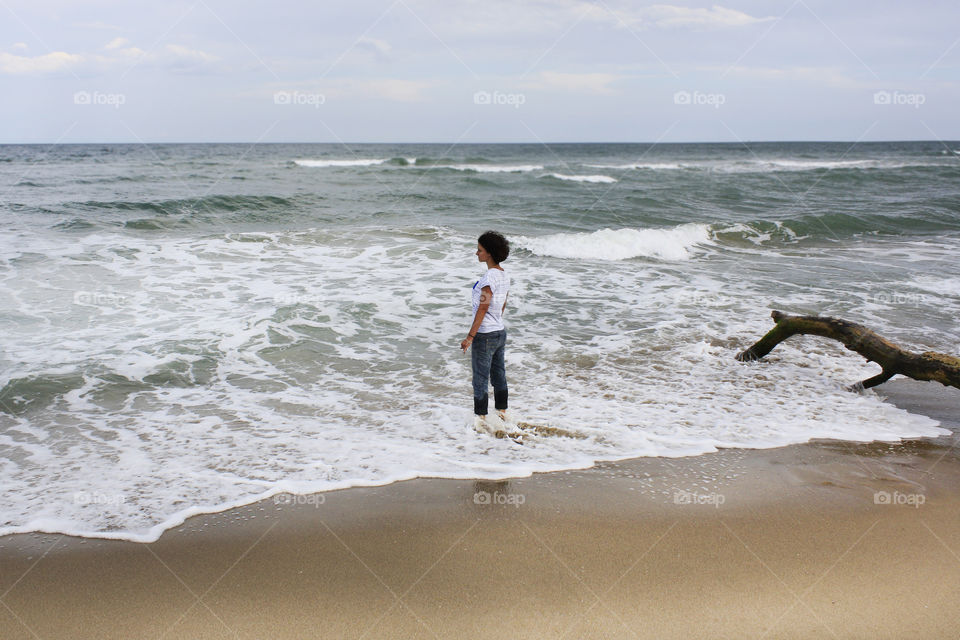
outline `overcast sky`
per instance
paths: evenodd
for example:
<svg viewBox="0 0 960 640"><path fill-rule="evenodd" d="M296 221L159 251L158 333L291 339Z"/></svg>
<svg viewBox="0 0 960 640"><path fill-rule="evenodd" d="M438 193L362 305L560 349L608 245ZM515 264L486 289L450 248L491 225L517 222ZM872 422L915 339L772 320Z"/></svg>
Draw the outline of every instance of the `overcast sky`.
<svg viewBox="0 0 960 640"><path fill-rule="evenodd" d="M734 1L651 4L621 0L385 0L240 2L233 0L162 1L158 2L0 0L0 142L473 142L829 140L960 140L960 6L956 2L796 1Z"/></svg>

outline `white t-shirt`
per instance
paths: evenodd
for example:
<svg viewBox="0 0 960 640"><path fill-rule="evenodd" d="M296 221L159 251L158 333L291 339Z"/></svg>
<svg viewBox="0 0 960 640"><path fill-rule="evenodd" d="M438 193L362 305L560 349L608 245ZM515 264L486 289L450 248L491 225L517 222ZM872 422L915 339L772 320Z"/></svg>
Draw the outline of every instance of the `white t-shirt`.
<svg viewBox="0 0 960 640"><path fill-rule="evenodd" d="M510 288L510 276L502 269L490 268L479 281L474 284L472 292L472 300L473 316L475 319L483 287L489 286L493 293L493 298L480 326L476 332L481 333L487 333L504 329L501 312Z"/></svg>

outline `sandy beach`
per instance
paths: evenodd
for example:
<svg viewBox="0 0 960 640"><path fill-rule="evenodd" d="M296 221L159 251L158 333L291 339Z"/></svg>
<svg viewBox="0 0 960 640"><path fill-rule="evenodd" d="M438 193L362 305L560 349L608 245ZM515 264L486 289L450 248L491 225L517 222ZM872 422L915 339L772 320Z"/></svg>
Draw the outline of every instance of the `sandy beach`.
<svg viewBox="0 0 960 640"><path fill-rule="evenodd" d="M725 450L688 459L643 458L501 482L425 479L303 496L283 496L219 514L194 517L151 544L73 538L60 535L15 535L0 539L0 638L26 638L747 638L954 638L960 621L955 604L960 600L960 463L953 437L896 444L823 441L768 450ZM879 390L892 402L938 419L956 434L957 391L906 380L889 383Z"/></svg>

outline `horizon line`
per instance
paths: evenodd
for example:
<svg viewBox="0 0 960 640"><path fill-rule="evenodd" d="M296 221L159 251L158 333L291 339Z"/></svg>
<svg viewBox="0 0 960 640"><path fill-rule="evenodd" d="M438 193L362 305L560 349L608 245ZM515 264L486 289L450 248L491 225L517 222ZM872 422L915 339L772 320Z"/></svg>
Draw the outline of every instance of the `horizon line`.
<svg viewBox="0 0 960 640"><path fill-rule="evenodd" d="M678 141L546 141L539 140L525 141L473 141L469 142L433 141L406 141L400 142L378 141L276 141L272 142L258 141L91 141L76 142L46 141L22 142L0 142L0 146L44 145L49 146L84 145L159 145L163 144L176 145L204 144L269 145L303 144L356 145L441 145L461 146L482 144L491 145L585 145L589 144L622 145L715 144L731 144L738 145L764 143L843 143L856 144L929 142L934 143L960 143L960 139L921 139L848 140L844 139L767 139L722 141L700 140Z"/></svg>

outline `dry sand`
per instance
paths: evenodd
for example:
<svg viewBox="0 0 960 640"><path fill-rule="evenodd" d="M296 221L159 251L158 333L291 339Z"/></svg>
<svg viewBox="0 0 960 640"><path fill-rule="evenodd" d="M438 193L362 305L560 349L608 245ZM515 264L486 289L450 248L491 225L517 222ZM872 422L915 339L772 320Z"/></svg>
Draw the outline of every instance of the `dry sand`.
<svg viewBox="0 0 960 640"><path fill-rule="evenodd" d="M684 459L644 458L501 482L425 479L290 498L298 504L278 504L273 499L220 514L195 517L151 545L35 534L0 537L0 638L580 638L957 638L960 632L960 461L953 437L891 445L821 442L761 451L730 450ZM960 391L898 380L881 388L895 403L940 419L956 433Z"/></svg>

